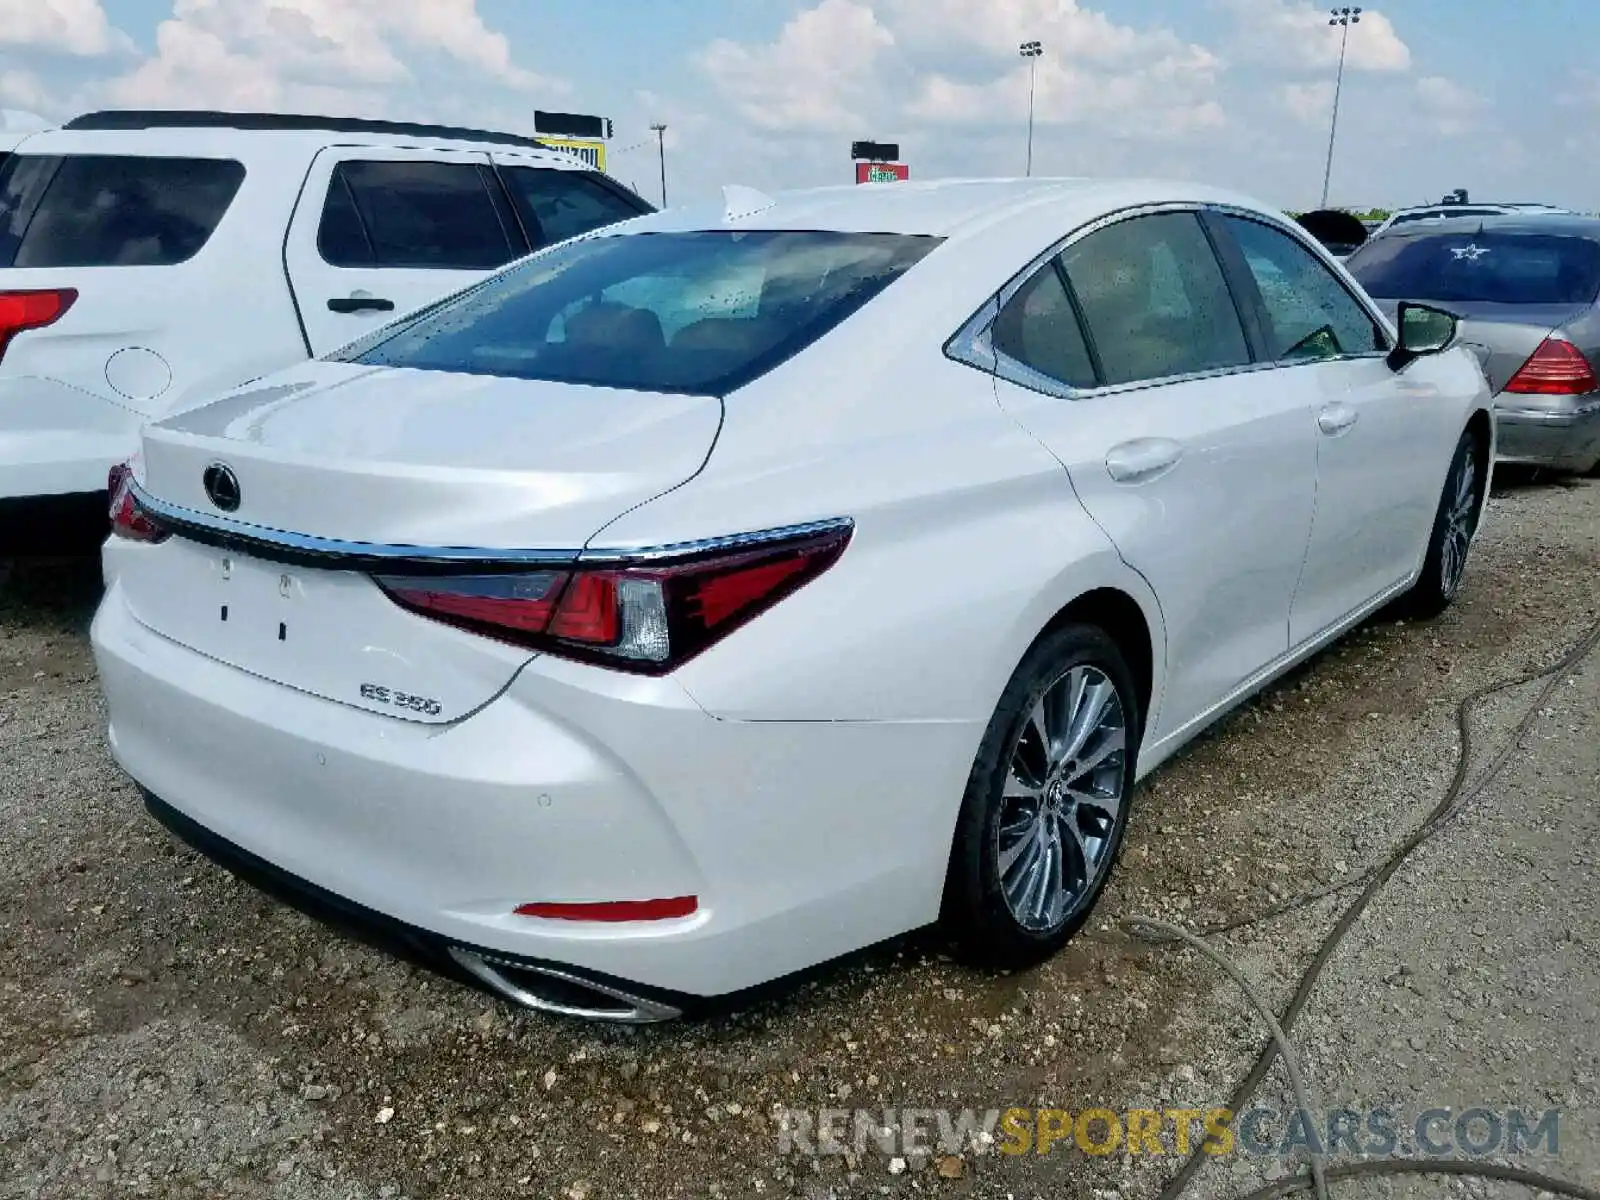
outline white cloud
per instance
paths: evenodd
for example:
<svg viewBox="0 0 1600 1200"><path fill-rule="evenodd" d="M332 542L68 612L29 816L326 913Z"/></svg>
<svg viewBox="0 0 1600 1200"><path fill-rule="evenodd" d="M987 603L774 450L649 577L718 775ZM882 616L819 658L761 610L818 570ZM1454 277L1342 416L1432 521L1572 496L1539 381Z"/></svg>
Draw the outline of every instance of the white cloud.
<svg viewBox="0 0 1600 1200"><path fill-rule="evenodd" d="M1213 0L1213 5L1232 18L1230 52L1240 58L1289 69L1332 69L1338 62L1342 30L1329 24L1329 6L1305 0ZM1358 22L1350 27L1346 69L1372 71L1402 71L1411 67L1411 52L1386 15L1365 7Z"/></svg>
<svg viewBox="0 0 1600 1200"><path fill-rule="evenodd" d="M1126 27L1071 0L882 0L877 9L862 0L822 0L794 17L771 43L750 46L719 39L701 55L700 64L715 87L754 127L776 133L913 132L962 127L975 131L1023 119L1028 108L1029 66L1017 53L1021 40L1041 40L1046 51L1036 64L1035 119L1044 127L1094 122L1103 133L1134 138L1169 138L1226 123L1214 86L1222 63L1206 48L1185 43L1167 29Z"/></svg>
<svg viewBox="0 0 1600 1200"><path fill-rule="evenodd" d="M88 57L104 55L131 45L126 36L112 26L99 0L0 0L0 47L15 46Z"/></svg>
<svg viewBox="0 0 1600 1200"><path fill-rule="evenodd" d="M1324 124L1329 120L1336 86L1331 82L1301 82L1283 85L1279 90L1279 96L1284 108L1298 120L1308 124Z"/></svg>
<svg viewBox="0 0 1600 1200"><path fill-rule="evenodd" d="M33 73L23 70L0 70L0 107L13 108L24 110L41 110L51 107L50 96L40 81ZM4 122L0 122L0 128L4 128Z"/></svg>
<svg viewBox="0 0 1600 1200"><path fill-rule="evenodd" d="M109 98L120 104L265 108L295 105L353 111L381 110L386 102L385 89L417 82L414 67L400 56L404 49L413 60L426 54L481 74L465 82L553 90L558 86L515 65L505 36L488 28L476 10L476 0L175 0L172 17L157 26L155 55L108 87Z"/></svg>
<svg viewBox="0 0 1600 1200"><path fill-rule="evenodd" d="M1447 78L1438 76L1427 76L1417 80L1414 90L1418 107L1429 121L1433 129L1442 134L1453 136L1467 132L1477 127L1479 115L1488 107L1484 98Z"/></svg>
<svg viewBox="0 0 1600 1200"><path fill-rule="evenodd" d="M878 63L896 39L878 20L871 7L855 0L821 0L819 4L795 15L771 44L747 46L722 38L709 45L700 56L701 67L746 120L763 129L820 131L835 130L871 118L869 94Z"/></svg>

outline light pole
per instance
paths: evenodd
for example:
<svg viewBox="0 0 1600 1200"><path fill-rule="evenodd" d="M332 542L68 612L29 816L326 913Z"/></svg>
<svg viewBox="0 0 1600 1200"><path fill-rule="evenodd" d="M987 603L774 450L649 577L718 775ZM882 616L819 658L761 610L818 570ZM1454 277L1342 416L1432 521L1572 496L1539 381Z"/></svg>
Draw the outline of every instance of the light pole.
<svg viewBox="0 0 1600 1200"><path fill-rule="evenodd" d="M1029 62L1029 96L1028 119L1027 162L1026 174L1031 177L1032 150L1034 114L1035 81L1037 60L1042 54L1042 43L1036 40L1020 43L1019 54Z"/></svg>
<svg viewBox="0 0 1600 1200"><path fill-rule="evenodd" d="M651 129L656 133L658 141L658 151L660 163L660 178L663 210L667 207L667 195L664 152L664 133L667 128L665 123L651 124Z"/></svg>
<svg viewBox="0 0 1600 1200"><path fill-rule="evenodd" d="M1336 134L1339 106L1342 90L1342 80L1350 26L1358 23L1363 10L1359 7L1340 7L1331 10L1329 25L1341 27L1341 43L1326 165L1321 204L1321 208L1327 208Z"/></svg>

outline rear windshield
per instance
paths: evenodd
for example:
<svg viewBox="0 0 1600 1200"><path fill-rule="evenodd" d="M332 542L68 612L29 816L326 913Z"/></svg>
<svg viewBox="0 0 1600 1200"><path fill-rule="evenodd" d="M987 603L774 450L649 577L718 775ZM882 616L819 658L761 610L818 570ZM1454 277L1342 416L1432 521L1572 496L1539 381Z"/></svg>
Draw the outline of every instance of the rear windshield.
<svg viewBox="0 0 1600 1200"><path fill-rule="evenodd" d="M228 160L87 155L62 157L16 154L0 166L0 267L77 267L175 265L195 256L209 239L237 193L246 171L240 163Z"/></svg>
<svg viewBox="0 0 1600 1200"><path fill-rule="evenodd" d="M939 244L938 238L909 235L765 231L661 233L583 238L530 258L472 289L343 349L334 359L371 365L503 376L639 390L722 395L765 373L812 343L883 290Z"/></svg>
<svg viewBox="0 0 1600 1200"><path fill-rule="evenodd" d="M1542 305L1589 304L1600 294L1600 243L1573 235L1465 232L1416 236L1383 236L1370 242L1345 262L1348 269L1371 295L1384 298Z"/></svg>

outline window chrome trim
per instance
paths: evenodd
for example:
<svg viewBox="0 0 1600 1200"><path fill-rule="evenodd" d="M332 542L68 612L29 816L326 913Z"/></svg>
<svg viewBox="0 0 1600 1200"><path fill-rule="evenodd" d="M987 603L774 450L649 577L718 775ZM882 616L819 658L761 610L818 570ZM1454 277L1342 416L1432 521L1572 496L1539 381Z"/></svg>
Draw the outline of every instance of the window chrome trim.
<svg viewBox="0 0 1600 1200"><path fill-rule="evenodd" d="M179 506L154 497L136 481L128 481L136 504L160 525L189 540L235 550L269 560L337 570L409 571L420 574L456 573L465 568L477 573L501 574L553 566L571 566L579 563L627 566L685 560L797 538L854 530L853 518L839 517L670 544L609 548L494 548L370 543L323 537L268 527Z"/></svg>
<svg viewBox="0 0 1600 1200"><path fill-rule="evenodd" d="M1070 246L1111 225L1145 216L1184 212L1199 214L1206 211L1252 220L1284 233L1309 250L1325 266L1338 263L1293 228L1269 213L1228 204L1196 201L1175 201L1140 205L1103 214L1068 233L1021 268L963 324L945 346L946 356L1026 389L1066 400L1083 400L1193 381L1274 370L1387 357L1389 349L1315 359L1263 361L1089 388L1075 387L1050 377L994 349L992 341L992 326L1000 311L1035 275ZM1396 335L1391 324L1368 298L1345 285L1345 290L1393 343ZM1335 281L1344 284L1335 272Z"/></svg>

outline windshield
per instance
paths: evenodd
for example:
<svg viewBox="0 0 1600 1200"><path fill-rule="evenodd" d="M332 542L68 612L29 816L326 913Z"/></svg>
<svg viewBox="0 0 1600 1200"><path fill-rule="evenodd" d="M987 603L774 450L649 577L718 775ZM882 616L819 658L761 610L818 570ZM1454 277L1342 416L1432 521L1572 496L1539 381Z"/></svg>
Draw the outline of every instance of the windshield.
<svg viewBox="0 0 1600 1200"><path fill-rule="evenodd" d="M1367 244L1346 262L1347 268L1372 296L1395 299L1549 305L1592 304L1600 290L1600 244L1582 237L1551 234L1476 232L1415 236L1384 236Z"/></svg>
<svg viewBox="0 0 1600 1200"><path fill-rule="evenodd" d="M527 259L474 288L339 351L333 360L393 367L493 375L637 390L720 395L743 385L787 360L859 309L939 244L939 238L890 234L762 231L662 233L583 238Z"/></svg>

